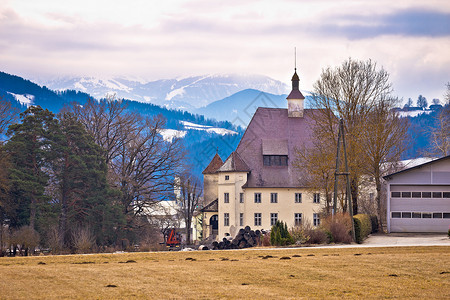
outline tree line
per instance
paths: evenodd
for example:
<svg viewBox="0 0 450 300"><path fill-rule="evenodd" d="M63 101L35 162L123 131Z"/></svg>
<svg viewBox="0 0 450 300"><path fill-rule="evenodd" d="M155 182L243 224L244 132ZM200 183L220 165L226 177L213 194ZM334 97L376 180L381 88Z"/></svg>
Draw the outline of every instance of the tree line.
<svg viewBox="0 0 450 300"><path fill-rule="evenodd" d="M18 120L14 120L15 114L8 101L2 101L0 108L0 134L5 133L9 138L0 145L0 225L7 224L11 231L11 241L20 244L32 236L39 236L38 243L55 251L81 251L80 247L112 247L139 243L149 231L148 209L161 201L174 199L175 178L188 178L184 149L180 139L173 139L170 143L165 141L160 133L165 126L165 120L162 116L145 117L126 109L126 105L120 101L103 100L99 102L90 99L82 106L75 103L62 109L57 115L38 106L32 106L21 113ZM179 183L184 187L186 183Z"/></svg>

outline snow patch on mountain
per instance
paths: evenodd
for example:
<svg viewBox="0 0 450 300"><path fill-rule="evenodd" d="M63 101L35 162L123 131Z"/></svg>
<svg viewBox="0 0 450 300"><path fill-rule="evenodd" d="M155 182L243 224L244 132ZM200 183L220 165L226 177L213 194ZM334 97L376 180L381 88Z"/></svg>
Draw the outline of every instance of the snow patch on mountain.
<svg viewBox="0 0 450 300"><path fill-rule="evenodd" d="M429 114L433 111L431 110L415 110L413 111L400 111L399 113L399 117L416 117L422 114Z"/></svg>
<svg viewBox="0 0 450 300"><path fill-rule="evenodd" d="M215 127L206 125L202 125L193 123L186 121L180 121L183 125L185 129L198 130L203 130L208 132L212 132L221 135L225 135L230 134L234 135L235 134L239 134L235 131L230 130L223 128Z"/></svg>
<svg viewBox="0 0 450 300"><path fill-rule="evenodd" d="M176 138L183 138L187 133L187 131L178 130L170 129L161 129L159 132L159 134L161 134L165 142L166 141L172 143L173 139Z"/></svg>
<svg viewBox="0 0 450 300"><path fill-rule="evenodd" d="M8 93L14 96L16 100L20 102L22 105L26 105L28 107L32 105L35 97L34 95L26 94L22 95L20 94L16 94L9 92Z"/></svg>

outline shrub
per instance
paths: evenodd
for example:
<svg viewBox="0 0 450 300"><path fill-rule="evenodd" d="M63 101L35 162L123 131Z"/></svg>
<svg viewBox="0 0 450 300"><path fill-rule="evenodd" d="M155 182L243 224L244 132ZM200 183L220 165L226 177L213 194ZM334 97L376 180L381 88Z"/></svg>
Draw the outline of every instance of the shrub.
<svg viewBox="0 0 450 300"><path fill-rule="evenodd" d="M270 234L268 233L264 233L264 234L262 238L262 245L265 246L269 246L271 245L270 240Z"/></svg>
<svg viewBox="0 0 450 300"><path fill-rule="evenodd" d="M314 244L322 244L327 243L328 239L328 237L324 230L320 228L316 228L314 229L310 229L312 230L308 233L310 237L309 242L309 243Z"/></svg>
<svg viewBox="0 0 450 300"><path fill-rule="evenodd" d="M87 253L92 252L93 249L96 245L95 241L95 237L94 235L89 228L85 227L83 228L79 227L81 228L77 228L72 231L72 239L73 245L77 253Z"/></svg>
<svg viewBox="0 0 450 300"><path fill-rule="evenodd" d="M371 233L372 229L371 221L369 215L365 214L358 214L353 217L354 221L355 233L356 243L360 243Z"/></svg>
<svg viewBox="0 0 450 300"><path fill-rule="evenodd" d="M372 228L371 233L375 233L379 231L379 224L378 219L376 215L370 215L370 219Z"/></svg>
<svg viewBox="0 0 450 300"><path fill-rule="evenodd" d="M321 226L324 230L328 237L328 242L343 243L352 243L351 231L352 227L351 222L351 217L347 214L342 213L338 213L333 216L329 215L323 221Z"/></svg>
<svg viewBox="0 0 450 300"><path fill-rule="evenodd" d="M310 237L308 234L309 230L308 230L307 226L303 225L299 226L296 226L292 228L291 227L290 233L293 239L293 242L297 245L305 244L305 243L309 242L310 238Z"/></svg>
<svg viewBox="0 0 450 300"><path fill-rule="evenodd" d="M25 251L24 255L26 256L30 253L28 252L33 252L35 247L39 244L40 240L40 236L39 233L30 226L23 226L12 234L10 241L14 246L19 245L21 246L21 250Z"/></svg>
<svg viewBox="0 0 450 300"><path fill-rule="evenodd" d="M272 227L271 231L270 238L271 245L276 246L283 246L293 244L293 239L288 230L287 227L286 223L285 223L281 221L277 221Z"/></svg>

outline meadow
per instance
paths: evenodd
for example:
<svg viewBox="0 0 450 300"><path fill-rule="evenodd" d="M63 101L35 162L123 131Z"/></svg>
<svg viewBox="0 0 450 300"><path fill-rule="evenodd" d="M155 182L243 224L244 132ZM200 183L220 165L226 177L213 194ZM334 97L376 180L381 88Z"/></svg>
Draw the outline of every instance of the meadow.
<svg viewBox="0 0 450 300"><path fill-rule="evenodd" d="M330 248L324 249L310 248L238 250L216 251L133 253L0 258L0 299L59 299L63 298L88 299L124 299L135 298L158 299L211 299L215 298L254 299L346 298L419 298L450 299L450 248L438 247L358 248Z"/></svg>

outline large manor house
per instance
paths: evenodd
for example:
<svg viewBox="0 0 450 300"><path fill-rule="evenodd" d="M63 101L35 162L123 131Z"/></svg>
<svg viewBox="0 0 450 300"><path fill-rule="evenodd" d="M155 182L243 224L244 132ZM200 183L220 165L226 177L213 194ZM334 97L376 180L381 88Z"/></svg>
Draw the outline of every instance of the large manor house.
<svg viewBox="0 0 450 300"><path fill-rule="evenodd" d="M269 229L278 220L286 222L289 228L309 221L314 227L320 224L319 213L322 207L320 194L300 185L302 171L294 166L296 149L311 146L311 127L314 123L314 109L304 109L304 97L299 89L299 78L295 70L292 80L292 92L287 96L288 108L265 108L259 107L255 113L235 151L223 162L217 153L203 172L204 180L204 198L207 205L202 209L203 217L203 237L214 235L218 237L229 235L234 236L242 227L249 226L253 229Z"/></svg>

